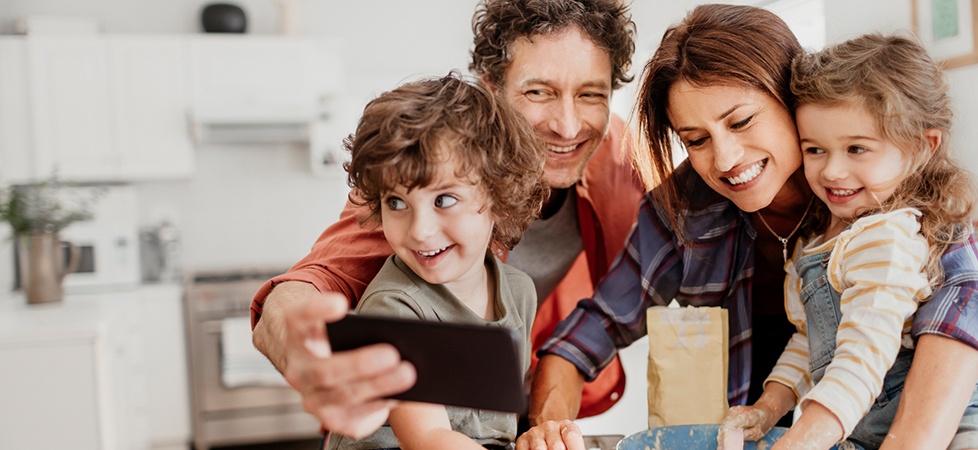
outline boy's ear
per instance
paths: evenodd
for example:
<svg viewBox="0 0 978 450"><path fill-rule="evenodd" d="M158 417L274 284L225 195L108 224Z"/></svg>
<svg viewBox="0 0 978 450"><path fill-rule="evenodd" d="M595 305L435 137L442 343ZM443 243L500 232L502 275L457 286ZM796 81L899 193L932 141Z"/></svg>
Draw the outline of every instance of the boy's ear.
<svg viewBox="0 0 978 450"><path fill-rule="evenodd" d="M924 131L924 137L928 145L927 151L931 153L935 152L940 145L942 141L943 137L943 133L939 129L931 128Z"/></svg>

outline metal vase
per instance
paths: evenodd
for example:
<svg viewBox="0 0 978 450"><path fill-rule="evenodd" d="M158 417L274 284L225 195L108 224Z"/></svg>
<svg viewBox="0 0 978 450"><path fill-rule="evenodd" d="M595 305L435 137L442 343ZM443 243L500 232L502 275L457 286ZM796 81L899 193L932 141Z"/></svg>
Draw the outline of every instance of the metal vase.
<svg viewBox="0 0 978 450"><path fill-rule="evenodd" d="M28 234L20 237L20 264L21 286L24 290L29 304L37 304L59 302L63 300L63 287L62 283L64 276L74 270L78 262L78 252L76 247L69 243L61 241L58 232L38 232ZM69 259L65 262L65 248L69 249Z"/></svg>

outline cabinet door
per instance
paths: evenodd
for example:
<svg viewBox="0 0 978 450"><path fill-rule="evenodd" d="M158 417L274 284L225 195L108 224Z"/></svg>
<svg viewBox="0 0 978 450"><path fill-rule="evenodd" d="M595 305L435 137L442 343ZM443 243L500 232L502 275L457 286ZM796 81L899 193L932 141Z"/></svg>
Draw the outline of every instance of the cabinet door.
<svg viewBox="0 0 978 450"><path fill-rule="evenodd" d="M208 114L215 113L219 119L246 124L262 124L273 123L283 117L300 117L306 122L312 120L316 107L316 81L313 71L314 46L312 40L274 36L198 36L192 42L192 90L195 110Z"/></svg>
<svg viewBox="0 0 978 450"><path fill-rule="evenodd" d="M99 450L105 446L99 432L103 429L97 384L95 336L48 340L48 342L0 343L0 406L0 449L64 449Z"/></svg>
<svg viewBox="0 0 978 450"><path fill-rule="evenodd" d="M32 135L35 150L34 175L40 178L48 177L56 168L61 178L77 181L98 180L115 175L118 164L111 122L108 74L107 50L101 37L32 37L27 39L31 105Z"/></svg>
<svg viewBox="0 0 978 450"><path fill-rule="evenodd" d="M29 108L28 97L28 80L26 64L27 59L24 39L19 37L0 36L0 184L23 182L32 179L33 163L31 145Z"/></svg>
<svg viewBox="0 0 978 450"><path fill-rule="evenodd" d="M122 178L136 180L163 178L188 177L193 173L195 159L187 118L189 83L186 39L171 37L151 37L116 36L108 38L113 97L113 120Z"/></svg>
<svg viewBox="0 0 978 450"><path fill-rule="evenodd" d="M138 322L144 345L143 354L153 356L145 358L147 421L151 425L148 431L148 438L152 447L187 447L192 439L191 424L191 413L185 319L183 304L183 292L180 285L157 285L140 291L138 302L139 308Z"/></svg>

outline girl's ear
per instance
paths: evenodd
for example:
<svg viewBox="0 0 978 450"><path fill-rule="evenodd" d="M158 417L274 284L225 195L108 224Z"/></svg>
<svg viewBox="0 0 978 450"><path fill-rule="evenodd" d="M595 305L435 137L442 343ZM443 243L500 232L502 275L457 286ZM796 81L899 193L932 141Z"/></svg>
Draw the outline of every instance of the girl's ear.
<svg viewBox="0 0 978 450"><path fill-rule="evenodd" d="M940 129L931 128L924 131L924 137L928 145L927 151L933 154L942 142L943 134Z"/></svg>

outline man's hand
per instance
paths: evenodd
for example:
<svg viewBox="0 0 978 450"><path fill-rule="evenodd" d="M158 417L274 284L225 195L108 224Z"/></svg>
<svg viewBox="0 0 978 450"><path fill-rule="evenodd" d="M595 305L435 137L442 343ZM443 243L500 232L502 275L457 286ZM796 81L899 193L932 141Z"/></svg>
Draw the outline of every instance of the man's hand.
<svg viewBox="0 0 978 450"><path fill-rule="evenodd" d="M366 436L384 424L395 402L383 398L409 389L417 379L413 366L402 360L394 347L389 345L377 345L333 354L326 338L324 325L341 319L348 311L348 300L337 293L319 293L311 284L291 282L278 285L266 299L262 317L255 328L254 343L280 370L289 384L302 395L304 409L319 419L323 427L331 431L355 438Z"/></svg>
<svg viewBox="0 0 978 450"><path fill-rule="evenodd" d="M516 444L516 450L585 450L583 437L579 428L575 423L569 420L547 421L531 428L519 437Z"/></svg>

